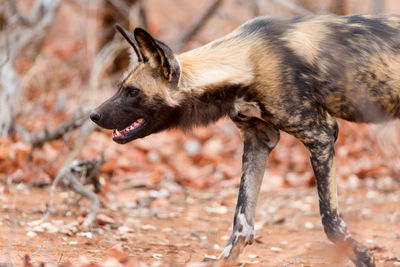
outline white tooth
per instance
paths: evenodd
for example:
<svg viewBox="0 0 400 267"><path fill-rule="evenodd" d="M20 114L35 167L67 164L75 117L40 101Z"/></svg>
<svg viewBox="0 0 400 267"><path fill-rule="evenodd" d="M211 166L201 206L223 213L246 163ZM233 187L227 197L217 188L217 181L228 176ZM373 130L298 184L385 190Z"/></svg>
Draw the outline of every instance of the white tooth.
<svg viewBox="0 0 400 267"><path fill-rule="evenodd" d="M122 134L117 130L116 131L116 135L119 136Z"/></svg>

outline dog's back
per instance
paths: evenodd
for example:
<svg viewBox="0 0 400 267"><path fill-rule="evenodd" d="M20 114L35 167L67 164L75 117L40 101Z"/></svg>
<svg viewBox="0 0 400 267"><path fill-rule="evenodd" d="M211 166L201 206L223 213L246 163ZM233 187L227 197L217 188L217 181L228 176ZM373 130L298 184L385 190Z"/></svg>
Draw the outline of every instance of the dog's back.
<svg viewBox="0 0 400 267"><path fill-rule="evenodd" d="M248 59L256 81L248 90L260 96L259 100L263 105L266 115L273 114L276 119L273 123L278 124L296 118L300 120L301 114L310 113L305 111L308 107L322 107L333 116L356 122L376 122L400 116L400 16L390 15L359 15L342 17L330 15L296 17L290 20L284 20L261 17L251 20L232 33L205 46L215 53L242 58L245 63Z"/></svg>

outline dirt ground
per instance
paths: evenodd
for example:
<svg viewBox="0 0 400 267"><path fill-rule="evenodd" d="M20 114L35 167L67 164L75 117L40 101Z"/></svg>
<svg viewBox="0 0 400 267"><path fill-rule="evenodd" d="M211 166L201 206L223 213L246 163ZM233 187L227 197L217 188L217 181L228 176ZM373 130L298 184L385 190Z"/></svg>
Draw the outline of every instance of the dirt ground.
<svg viewBox="0 0 400 267"><path fill-rule="evenodd" d="M182 189L153 191L141 188L125 190L110 196L98 213L97 220L98 226L88 229L78 229L77 225L81 222L89 203L82 200L79 205L66 206L71 195L66 191L57 190L49 224L39 224L49 201L49 188L28 188L22 184L17 186L1 187L0 200L0 263L10 262L17 266L22 263L24 255L29 255L33 262L44 262L48 264L54 264L62 262L80 263L85 262L102 262L112 247L117 247L149 264L160 266L164 263L172 263L181 266L190 261L199 261L206 257L217 257L221 251L229 236L237 193L237 189L225 189L217 188L205 190ZM256 220L256 243L246 248L240 259L241 263L267 266L352 266L348 260L342 258L325 237L319 219L316 191L312 188L293 188L276 191L262 191L258 204ZM400 266L400 191L378 191L372 188L340 189L340 203L342 215L353 235L374 251L378 266Z"/></svg>

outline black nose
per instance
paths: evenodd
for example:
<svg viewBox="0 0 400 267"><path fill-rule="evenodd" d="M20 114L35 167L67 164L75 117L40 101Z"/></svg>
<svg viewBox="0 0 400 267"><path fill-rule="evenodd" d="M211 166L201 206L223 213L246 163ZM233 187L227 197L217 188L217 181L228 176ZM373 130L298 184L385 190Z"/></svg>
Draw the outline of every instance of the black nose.
<svg viewBox="0 0 400 267"><path fill-rule="evenodd" d="M98 123L100 120L101 116L97 113L91 113L90 116L90 118L93 122Z"/></svg>

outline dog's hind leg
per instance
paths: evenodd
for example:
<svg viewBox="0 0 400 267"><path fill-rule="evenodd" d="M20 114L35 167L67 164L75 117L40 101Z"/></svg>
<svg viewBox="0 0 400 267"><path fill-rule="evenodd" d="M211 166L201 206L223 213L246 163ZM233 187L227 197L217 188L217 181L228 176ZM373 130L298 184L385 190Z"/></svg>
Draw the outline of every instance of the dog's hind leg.
<svg viewBox="0 0 400 267"><path fill-rule="evenodd" d="M263 121L256 119L250 119L245 121L234 121L241 131L244 142L244 148L242 162L242 173L238 198L235 213L233 225L233 230L229 240L220 257L230 263L235 262L242 250L247 244L251 244L254 238L254 217L257 199L265 168L266 161L271 150L275 147L279 140L279 131Z"/></svg>
<svg viewBox="0 0 400 267"><path fill-rule="evenodd" d="M306 134L299 136L307 147L310 153L311 161L317 182L320 209L320 213L324 230L329 240L338 244L342 244L349 249L349 257L357 267L371 267L375 266L373 254L369 251L367 247L355 240L348 231L346 225L339 215L337 199L336 173L335 164L334 145L337 135L337 126L336 121L330 117L323 122L308 129Z"/></svg>

